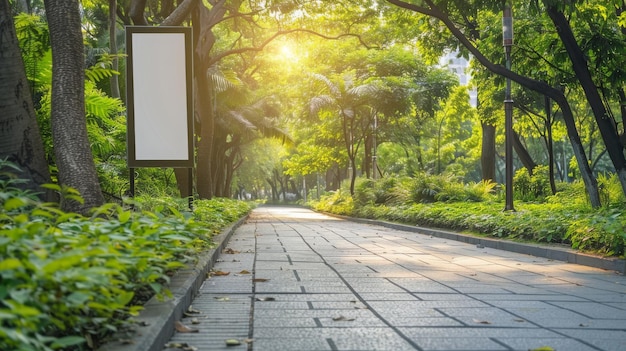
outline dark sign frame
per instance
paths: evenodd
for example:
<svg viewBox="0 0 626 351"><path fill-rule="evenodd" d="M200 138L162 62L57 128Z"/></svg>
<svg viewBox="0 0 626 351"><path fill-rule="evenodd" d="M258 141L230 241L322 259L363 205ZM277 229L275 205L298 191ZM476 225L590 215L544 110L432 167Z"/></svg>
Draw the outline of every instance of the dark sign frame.
<svg viewBox="0 0 626 351"><path fill-rule="evenodd" d="M152 167L194 168L193 120L193 74L192 27L168 27L126 26L127 66L127 160L129 168Z"/></svg>

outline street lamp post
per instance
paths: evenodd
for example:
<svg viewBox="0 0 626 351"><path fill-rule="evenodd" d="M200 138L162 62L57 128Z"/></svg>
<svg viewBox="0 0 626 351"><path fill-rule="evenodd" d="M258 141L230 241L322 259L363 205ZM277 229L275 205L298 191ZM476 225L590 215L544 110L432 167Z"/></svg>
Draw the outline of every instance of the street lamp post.
<svg viewBox="0 0 626 351"><path fill-rule="evenodd" d="M515 211L513 201L513 149L512 145L513 139L513 130L512 126L513 120L513 101L511 97L511 82L509 78L506 78L506 88L504 104L505 110L505 185L506 189L505 198L505 211ZM503 44L505 52L506 66L507 70L511 70L511 48L513 44L513 21L511 4L511 0L507 0L504 7L502 20L503 30Z"/></svg>
<svg viewBox="0 0 626 351"><path fill-rule="evenodd" d="M373 131L373 146L372 167L372 177L374 180L377 179L377 167L378 169L377 162L377 139L376 141L377 133L377 112L374 116Z"/></svg>

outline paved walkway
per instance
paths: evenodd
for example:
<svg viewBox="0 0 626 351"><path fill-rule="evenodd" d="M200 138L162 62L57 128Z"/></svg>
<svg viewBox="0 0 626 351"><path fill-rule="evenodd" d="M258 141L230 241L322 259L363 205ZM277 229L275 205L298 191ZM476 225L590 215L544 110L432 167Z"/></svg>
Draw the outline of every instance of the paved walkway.
<svg viewBox="0 0 626 351"><path fill-rule="evenodd" d="M626 351L626 277L613 272L435 238L429 236L336 219L301 208L285 207L260 207L253 212L245 224L237 229L213 269L214 274L204 282L189 312L181 321L184 325L199 329L198 333L176 333L170 342L187 344L199 350L305 351L310 350L476 350L530 350L544 346L559 351ZM226 346L226 339L234 339L242 345Z"/></svg>

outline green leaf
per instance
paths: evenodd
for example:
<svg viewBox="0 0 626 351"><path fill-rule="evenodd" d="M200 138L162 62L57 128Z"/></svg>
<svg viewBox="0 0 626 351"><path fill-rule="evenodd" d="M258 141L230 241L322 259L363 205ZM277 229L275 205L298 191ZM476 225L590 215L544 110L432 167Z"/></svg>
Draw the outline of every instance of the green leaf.
<svg viewBox="0 0 626 351"><path fill-rule="evenodd" d="M83 292L77 291L72 293L66 298L67 302L68 302L75 306L80 306L84 304L91 299L92 295Z"/></svg>
<svg viewBox="0 0 626 351"><path fill-rule="evenodd" d="M124 224L124 223L128 222L131 217L132 213L129 211L123 211L125 212L121 212L118 216L118 220L119 218L120 223Z"/></svg>
<svg viewBox="0 0 626 351"><path fill-rule="evenodd" d="M78 345L83 343L86 342L85 338L77 336L68 336L60 338L59 338L50 345L51 348L57 350L55 349L60 349L65 348L71 346Z"/></svg>
<svg viewBox="0 0 626 351"><path fill-rule="evenodd" d="M8 259L1 261L0 262L0 271L5 270L13 270L19 268L23 266L20 260L15 258L8 258Z"/></svg>
<svg viewBox="0 0 626 351"><path fill-rule="evenodd" d="M134 293L132 292L123 292L118 295L117 302L121 305L125 306L128 305L133 298L134 297Z"/></svg>
<svg viewBox="0 0 626 351"><path fill-rule="evenodd" d="M60 258L52 260L46 264L42 267L43 272L47 274L51 274L58 271L66 270L71 268L81 261L82 257L78 255L67 255Z"/></svg>
<svg viewBox="0 0 626 351"><path fill-rule="evenodd" d="M4 300L3 302L10 307L13 313L22 317L32 317L37 316L41 314L41 311L33 307L21 304L11 300Z"/></svg>
<svg viewBox="0 0 626 351"><path fill-rule="evenodd" d="M14 198L10 198L5 201L3 206L4 210L9 211L17 209L23 207L27 204L27 202L24 198L16 197L12 197Z"/></svg>

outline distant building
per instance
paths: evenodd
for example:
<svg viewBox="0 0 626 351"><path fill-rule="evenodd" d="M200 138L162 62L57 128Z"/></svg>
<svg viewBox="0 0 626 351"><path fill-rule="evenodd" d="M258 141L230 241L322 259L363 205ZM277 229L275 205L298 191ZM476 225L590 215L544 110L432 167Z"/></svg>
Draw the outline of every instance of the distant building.
<svg viewBox="0 0 626 351"><path fill-rule="evenodd" d="M458 51L454 51L446 54L440 58L439 62L440 66L444 67L449 69L449 71L455 74L459 77L460 84L465 86L470 84L471 79L471 75L469 73L469 62L467 59L458 56ZM477 105L477 91L475 87L472 87L469 91L470 98L470 102L471 106L476 107Z"/></svg>

